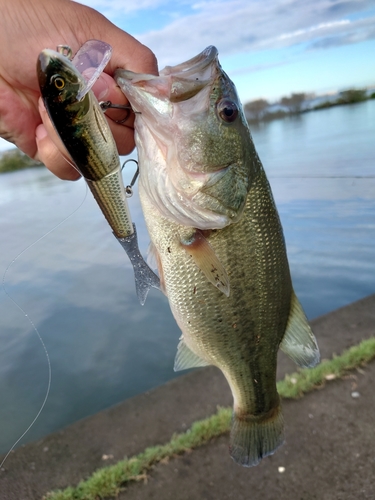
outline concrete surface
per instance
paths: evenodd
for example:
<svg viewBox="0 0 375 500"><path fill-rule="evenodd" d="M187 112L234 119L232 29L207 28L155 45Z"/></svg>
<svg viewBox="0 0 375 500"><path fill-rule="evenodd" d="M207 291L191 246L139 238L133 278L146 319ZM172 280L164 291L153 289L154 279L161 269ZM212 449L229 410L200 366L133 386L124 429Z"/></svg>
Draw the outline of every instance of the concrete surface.
<svg viewBox="0 0 375 500"><path fill-rule="evenodd" d="M150 473L146 481L130 484L120 496L120 500L212 500L230 499L275 500L334 500L375 499L375 362L362 370L356 371L342 380L330 382L324 389L313 392L298 401L283 401L283 408L286 425L286 443L273 456L266 459L256 468L244 469L233 463L228 454L228 436L224 436L188 454L157 466ZM225 380L217 369L211 367L191 372L160 387L79 422L61 431L18 449L9 456L0 475L0 500L39 500L49 490L74 485L100 467L138 453L148 446L165 443L176 432L182 432L196 420L210 415L216 411L217 405L226 406L231 404L231 396ZM312 321L323 358L327 358L375 334L375 294L360 301ZM295 370L294 364L280 354L279 377ZM353 398L352 392L359 392L359 397ZM114 458L102 460L105 454Z"/></svg>

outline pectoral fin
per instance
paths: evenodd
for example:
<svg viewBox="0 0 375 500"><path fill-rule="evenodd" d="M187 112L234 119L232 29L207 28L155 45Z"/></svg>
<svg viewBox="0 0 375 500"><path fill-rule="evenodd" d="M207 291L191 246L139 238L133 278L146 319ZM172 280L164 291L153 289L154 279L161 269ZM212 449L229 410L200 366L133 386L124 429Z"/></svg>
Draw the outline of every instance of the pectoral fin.
<svg viewBox="0 0 375 500"><path fill-rule="evenodd" d="M309 325L305 314L300 303L297 298L293 291L291 301L291 305L289 317L285 333L279 348L284 352L298 365L305 368L312 367L319 363L320 359L319 349L314 335Z"/></svg>
<svg viewBox="0 0 375 500"><path fill-rule="evenodd" d="M161 261L160 256L155 246L152 242L150 242L148 250L147 261L148 266L152 269L157 269L159 277L160 283L160 289L166 296L166 293L164 275L163 269Z"/></svg>
<svg viewBox="0 0 375 500"><path fill-rule="evenodd" d="M192 352L190 348L184 342L183 338L181 338L177 348L177 353L175 359L174 367L174 371L179 371L191 368L207 366L209 363Z"/></svg>
<svg viewBox="0 0 375 500"><path fill-rule="evenodd" d="M187 241L182 241L181 244L192 258L197 266L204 274L208 280L211 283L228 297L230 293L229 279L225 270L205 236L198 230L196 230L191 238Z"/></svg>

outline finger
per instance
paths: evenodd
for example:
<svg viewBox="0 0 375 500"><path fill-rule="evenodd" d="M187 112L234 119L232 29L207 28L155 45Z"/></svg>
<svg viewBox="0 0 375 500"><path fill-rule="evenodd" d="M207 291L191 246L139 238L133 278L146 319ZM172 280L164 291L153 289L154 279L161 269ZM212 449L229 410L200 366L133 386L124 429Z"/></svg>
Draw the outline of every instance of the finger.
<svg viewBox="0 0 375 500"><path fill-rule="evenodd" d="M117 68L122 68L139 73L158 75L158 71L157 60L152 51L130 35L113 25L112 26L113 29L106 31L104 39L110 43L113 48L113 54L105 70L108 74L113 75Z"/></svg>
<svg viewBox="0 0 375 500"><path fill-rule="evenodd" d="M151 50L133 38L136 43L131 45L131 49L126 54L115 52L110 63L113 71L118 68L122 68L127 69L136 73L158 75L158 66L156 57Z"/></svg>
<svg viewBox="0 0 375 500"><path fill-rule="evenodd" d="M125 96L117 85L114 79L108 74L103 72L99 77L93 86L92 90L99 102L102 101L110 100L119 104L129 104Z"/></svg>
<svg viewBox="0 0 375 500"><path fill-rule="evenodd" d="M120 109L110 108L105 112L111 131L113 135L120 155L127 155L135 148L134 137L134 112L131 110L129 102L112 77L107 74L102 73L92 89L94 93L99 101L110 101L111 103L129 107L129 109Z"/></svg>
<svg viewBox="0 0 375 500"><path fill-rule="evenodd" d="M134 136L134 129L117 123L109 119L109 124L111 131L116 143L119 155L127 155L131 153L135 147Z"/></svg>
<svg viewBox="0 0 375 500"><path fill-rule="evenodd" d="M99 102L109 101L113 104L127 107L130 109L121 109L111 108L107 109L105 113L107 118L109 118L114 121L123 123L127 126L133 127L134 121L134 114L131 110L130 104L126 97L118 86L113 78L106 73L102 73L92 88L95 95Z"/></svg>

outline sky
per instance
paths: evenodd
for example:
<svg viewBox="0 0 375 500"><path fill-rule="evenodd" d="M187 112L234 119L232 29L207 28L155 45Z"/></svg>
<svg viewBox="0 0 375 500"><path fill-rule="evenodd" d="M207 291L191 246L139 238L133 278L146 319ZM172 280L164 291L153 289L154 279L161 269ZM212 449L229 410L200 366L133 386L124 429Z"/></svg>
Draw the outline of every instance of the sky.
<svg viewBox="0 0 375 500"><path fill-rule="evenodd" d="M210 44L218 48L222 66L235 83L242 100L246 101L258 98L265 98L273 101L292 92L308 92L325 93L355 86L375 85L375 0L215 0L193 2L184 0L85 0L81 1L99 10L117 25L130 33L152 49L157 57L161 68L168 64L180 63L197 54Z"/></svg>
<svg viewBox="0 0 375 500"><path fill-rule="evenodd" d="M193 2L186 0L82 0L80 2L96 9L118 26L131 34L153 50L158 59L160 68L182 62L198 54L209 45L214 45L218 48L221 65L234 82L243 103L254 99L263 98L273 102L293 92L311 92L323 94L354 87L375 86L375 0L213 0ZM5 141L0 141L0 151L6 145Z"/></svg>

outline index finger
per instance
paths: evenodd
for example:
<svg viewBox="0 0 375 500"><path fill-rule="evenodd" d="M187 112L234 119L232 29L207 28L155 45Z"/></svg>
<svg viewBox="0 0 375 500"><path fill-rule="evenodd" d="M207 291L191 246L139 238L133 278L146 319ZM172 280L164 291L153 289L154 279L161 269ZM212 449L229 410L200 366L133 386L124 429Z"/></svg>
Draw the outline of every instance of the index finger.
<svg viewBox="0 0 375 500"><path fill-rule="evenodd" d="M112 76L117 68L123 68L138 73L142 73L158 75L158 71L157 60L152 51L129 34L114 26L114 29L110 36L106 35L105 40L112 46L113 52L112 57L104 71Z"/></svg>

